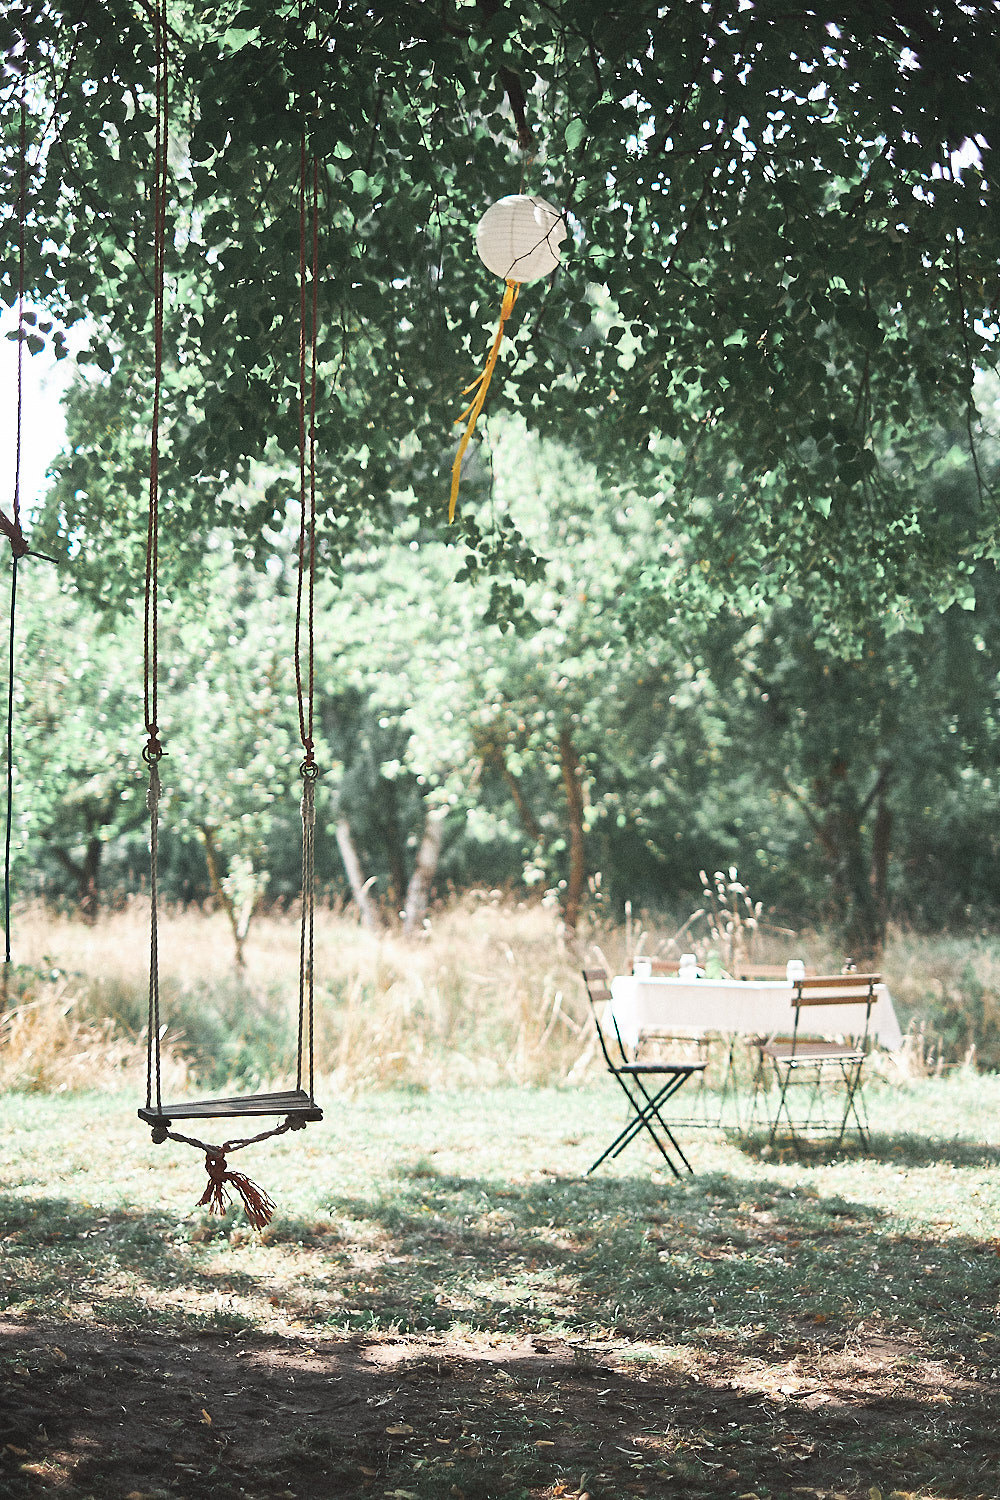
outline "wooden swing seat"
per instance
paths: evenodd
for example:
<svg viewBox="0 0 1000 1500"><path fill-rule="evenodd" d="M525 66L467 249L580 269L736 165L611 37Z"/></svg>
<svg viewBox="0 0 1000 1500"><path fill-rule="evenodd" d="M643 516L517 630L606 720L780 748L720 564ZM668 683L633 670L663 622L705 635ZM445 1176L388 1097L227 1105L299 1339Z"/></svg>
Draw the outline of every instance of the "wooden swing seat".
<svg viewBox="0 0 1000 1500"><path fill-rule="evenodd" d="M290 1115L303 1122L323 1120L323 1111L303 1088L279 1092L193 1101L138 1108L138 1117L151 1125L170 1125L174 1120L212 1118Z"/></svg>

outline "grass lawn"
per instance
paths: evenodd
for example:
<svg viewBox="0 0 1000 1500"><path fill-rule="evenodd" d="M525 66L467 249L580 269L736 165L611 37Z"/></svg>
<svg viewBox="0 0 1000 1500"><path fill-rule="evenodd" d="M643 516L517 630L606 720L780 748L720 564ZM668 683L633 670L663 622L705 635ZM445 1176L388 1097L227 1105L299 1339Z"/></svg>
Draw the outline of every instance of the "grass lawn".
<svg viewBox="0 0 1000 1500"><path fill-rule="evenodd" d="M379 1092L324 1100L327 1121L233 1159L279 1202L272 1226L255 1233L236 1208L222 1221L194 1207L205 1181L200 1153L174 1144L153 1147L130 1098L106 1095L0 1096L0 1363L0 1495L136 1500L140 1497L396 1497L400 1500L656 1496L995 1499L1000 1493L1000 1438L996 1426L1000 1284L1000 1077L970 1074L869 1087L873 1148L865 1155L768 1156L707 1133L684 1136L698 1175L676 1183L645 1143L586 1178L586 1168L622 1123L614 1087Z"/></svg>

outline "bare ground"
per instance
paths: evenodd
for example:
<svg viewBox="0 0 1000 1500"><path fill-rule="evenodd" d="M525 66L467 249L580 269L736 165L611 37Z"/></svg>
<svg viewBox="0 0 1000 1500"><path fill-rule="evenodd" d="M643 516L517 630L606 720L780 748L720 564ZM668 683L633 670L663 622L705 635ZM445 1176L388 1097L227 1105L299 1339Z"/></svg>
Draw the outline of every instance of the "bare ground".
<svg viewBox="0 0 1000 1500"><path fill-rule="evenodd" d="M1000 1493L1000 1446L995 1419L996 1374L923 1359L916 1345L871 1338L856 1328L849 1339L789 1329L789 1339L740 1353L546 1339L361 1336L331 1341L215 1332L187 1337L11 1318L0 1323L3 1383L0 1410L0 1495L15 1500L51 1495L73 1500L153 1500L203 1496L226 1500L316 1500L360 1496L486 1500L503 1497L727 1496L862 1500L893 1495L995 1500Z"/></svg>

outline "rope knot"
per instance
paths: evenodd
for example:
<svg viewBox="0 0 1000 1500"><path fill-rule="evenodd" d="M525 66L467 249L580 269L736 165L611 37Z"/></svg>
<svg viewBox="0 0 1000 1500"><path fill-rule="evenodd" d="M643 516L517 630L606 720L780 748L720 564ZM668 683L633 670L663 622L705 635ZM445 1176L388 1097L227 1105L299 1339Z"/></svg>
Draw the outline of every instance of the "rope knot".
<svg viewBox="0 0 1000 1500"><path fill-rule="evenodd" d="M206 1152L205 1165L209 1180L198 1206L206 1206L210 1214L225 1215L232 1201L225 1185L229 1185L240 1195L247 1218L254 1228L261 1229L270 1222L275 1206L267 1193L243 1173L228 1170L225 1154L220 1150Z"/></svg>
<svg viewBox="0 0 1000 1500"><path fill-rule="evenodd" d="M15 509L14 519L10 520L4 512L0 510L0 529L10 542L13 558L16 560L28 554L30 547L21 527L20 518Z"/></svg>

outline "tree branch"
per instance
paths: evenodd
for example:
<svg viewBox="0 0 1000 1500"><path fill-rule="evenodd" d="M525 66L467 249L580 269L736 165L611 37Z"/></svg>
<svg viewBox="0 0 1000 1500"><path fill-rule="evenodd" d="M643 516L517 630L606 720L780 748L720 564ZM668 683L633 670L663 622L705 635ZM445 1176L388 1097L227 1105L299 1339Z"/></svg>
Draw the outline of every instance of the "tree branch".
<svg viewBox="0 0 1000 1500"><path fill-rule="evenodd" d="M522 150L532 150L536 141L527 120L527 102L522 82L518 74L504 65L498 71L498 77L504 88L514 116L518 144ZM477 7L487 25L503 7L503 0L477 0Z"/></svg>

